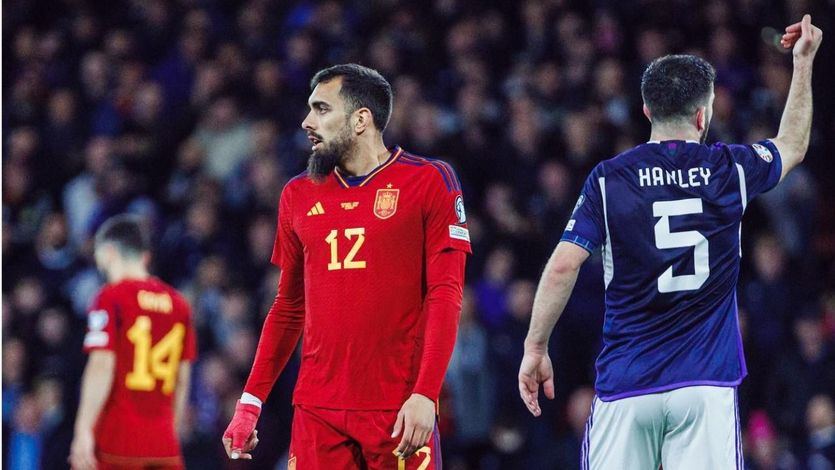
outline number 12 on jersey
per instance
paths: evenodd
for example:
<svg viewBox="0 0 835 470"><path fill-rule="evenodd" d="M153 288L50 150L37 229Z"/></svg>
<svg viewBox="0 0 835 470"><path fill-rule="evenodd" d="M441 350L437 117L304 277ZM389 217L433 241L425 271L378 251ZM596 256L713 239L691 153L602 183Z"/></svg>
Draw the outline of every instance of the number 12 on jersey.
<svg viewBox="0 0 835 470"><path fill-rule="evenodd" d="M325 240L330 245L330 261L327 266L328 270L353 269L362 269L366 268L366 262L361 260L354 260L355 257L365 241L365 229L361 227L359 228L349 228L344 230L344 237L350 240L354 239L354 243L344 258L344 262L340 262L338 257L339 253L338 246L339 230L331 230Z"/></svg>
<svg viewBox="0 0 835 470"><path fill-rule="evenodd" d="M666 249L694 247L694 274L673 276L673 266L668 267L658 279L657 284L659 293L666 293L699 289L709 277L710 272L708 240L699 232L694 230L678 232L670 232L670 217L703 213L702 199L698 198L691 198L671 201L658 201L653 203L653 216L661 218L654 226L655 244L658 249Z"/></svg>

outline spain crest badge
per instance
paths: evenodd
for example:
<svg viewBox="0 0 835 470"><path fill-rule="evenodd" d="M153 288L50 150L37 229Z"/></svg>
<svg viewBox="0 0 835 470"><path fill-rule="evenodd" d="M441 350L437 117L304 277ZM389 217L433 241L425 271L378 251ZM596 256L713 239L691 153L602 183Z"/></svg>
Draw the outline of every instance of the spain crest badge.
<svg viewBox="0 0 835 470"><path fill-rule="evenodd" d="M392 216L396 212L399 193L399 189L378 189L377 192L373 210L376 217L382 219L386 219Z"/></svg>

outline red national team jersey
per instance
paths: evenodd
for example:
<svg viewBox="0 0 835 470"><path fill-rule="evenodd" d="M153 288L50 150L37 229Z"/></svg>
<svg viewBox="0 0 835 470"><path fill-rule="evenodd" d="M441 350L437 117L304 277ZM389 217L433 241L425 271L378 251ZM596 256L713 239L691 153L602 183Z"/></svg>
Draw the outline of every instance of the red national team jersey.
<svg viewBox="0 0 835 470"><path fill-rule="evenodd" d="M284 272L303 274L303 287L290 286L304 301L304 326L301 367L294 395L294 404L343 409L399 409L412 392L418 375L425 333L423 305L426 294L426 262L435 254L446 249L471 252L460 184L450 167L443 162L415 157L396 147L386 162L364 177L344 177L337 170L318 185L303 174L288 182L281 195L277 236L272 259Z"/></svg>
<svg viewBox="0 0 835 470"><path fill-rule="evenodd" d="M88 331L84 340L85 352L102 349L113 351L116 357L114 380L110 395L96 425L95 434L98 455L102 462L116 464L135 464L140 461L162 465L179 463L180 450L174 427L174 398L180 361L193 361L196 355L195 337L188 303L175 289L154 277L144 280L128 280L105 286L98 295L88 316Z"/></svg>

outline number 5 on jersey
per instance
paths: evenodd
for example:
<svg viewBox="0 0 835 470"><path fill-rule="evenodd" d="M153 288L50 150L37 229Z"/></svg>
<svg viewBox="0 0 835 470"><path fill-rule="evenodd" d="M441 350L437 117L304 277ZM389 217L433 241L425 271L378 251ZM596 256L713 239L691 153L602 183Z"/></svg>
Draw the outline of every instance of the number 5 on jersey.
<svg viewBox="0 0 835 470"><path fill-rule="evenodd" d="M709 242L702 234L695 230L679 232L671 232L670 225L670 217L694 214L699 214L703 212L702 199L696 198L670 201L658 201L653 203L653 216L662 218L656 223L654 230L656 247L660 249L668 249L690 247L694 247L694 274L674 276L672 266L668 267L658 279L657 283L659 293L665 293L699 289L708 278L710 273L709 256Z"/></svg>

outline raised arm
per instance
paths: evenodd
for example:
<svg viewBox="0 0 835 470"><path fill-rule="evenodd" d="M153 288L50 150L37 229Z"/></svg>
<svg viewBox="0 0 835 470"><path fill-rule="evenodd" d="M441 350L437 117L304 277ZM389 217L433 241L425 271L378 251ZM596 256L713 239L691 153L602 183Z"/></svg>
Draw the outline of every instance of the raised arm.
<svg viewBox="0 0 835 470"><path fill-rule="evenodd" d="M812 117L812 73L814 58L822 39L822 31L811 23L811 16L807 14L803 18L801 22L788 26L781 42L784 48L793 47L793 75L787 100L781 121L777 137L771 139L779 151L782 158L782 167L781 180L795 167L802 162L808 148Z"/></svg>

